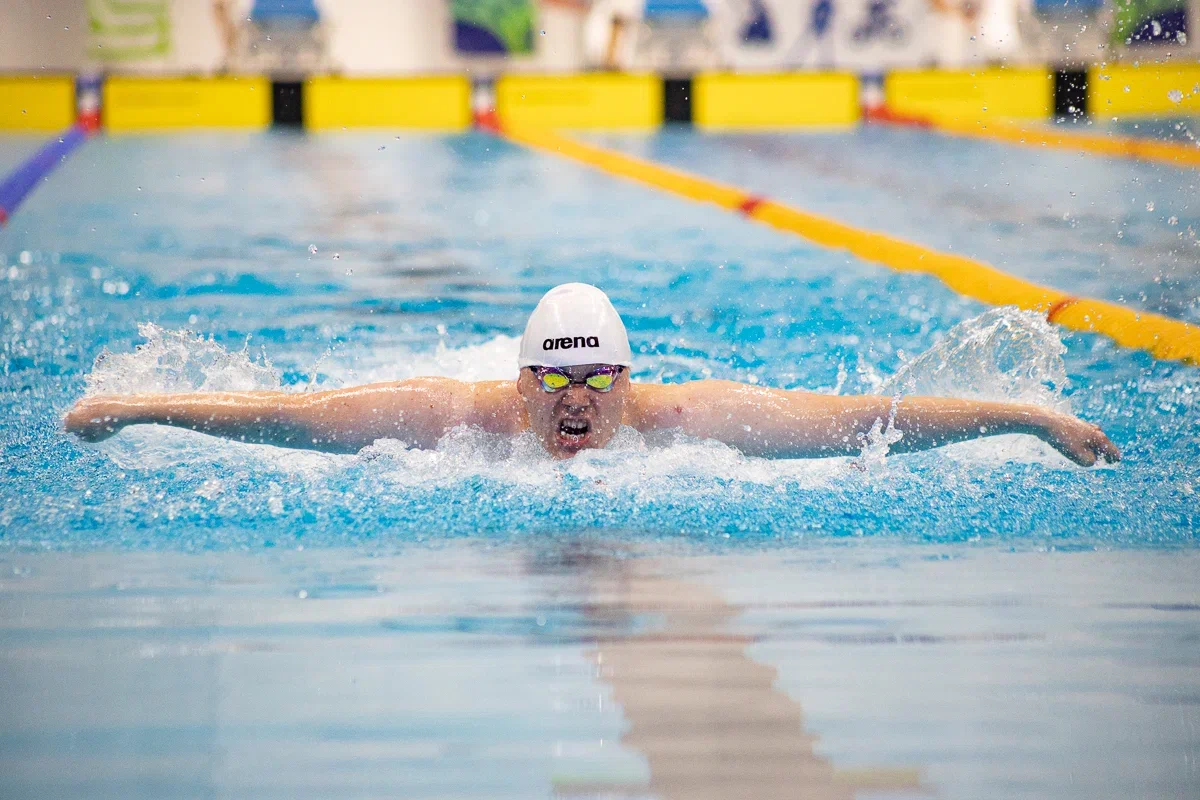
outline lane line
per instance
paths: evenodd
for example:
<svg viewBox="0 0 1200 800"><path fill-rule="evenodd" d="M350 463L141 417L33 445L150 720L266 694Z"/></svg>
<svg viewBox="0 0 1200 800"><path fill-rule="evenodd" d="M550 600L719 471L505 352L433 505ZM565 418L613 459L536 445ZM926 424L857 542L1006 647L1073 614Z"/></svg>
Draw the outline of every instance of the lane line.
<svg viewBox="0 0 1200 800"><path fill-rule="evenodd" d="M36 152L10 172L0 183L0 228L5 225L20 205L38 184L52 172L87 138L88 133L81 125L74 125L58 136L51 139Z"/></svg>
<svg viewBox="0 0 1200 800"><path fill-rule="evenodd" d="M1184 168L1200 168L1200 146L1143 139L1133 137L1076 132L1025 126L1001 121L972 121L940 120L933 117L909 117L878 111L868 115L868 121L884 124L930 129L948 135L976 139L989 140L1030 147L1059 149L1110 157L1161 163Z"/></svg>
<svg viewBox="0 0 1200 800"><path fill-rule="evenodd" d="M1178 360L1200 366L1200 327L1172 318L1100 300L1076 296L1013 276L985 263L966 257L937 251L927 247L800 210L723 183L572 139L548 130L506 126L493 119L484 121L481 126L516 143L592 166L604 172L653 187L699 202L709 203L801 237L827 248L845 250L860 258L902 272L932 274L957 293L993 305L1012 305L1051 316L1051 321L1076 331L1102 333L1125 347L1147 351L1159 359Z"/></svg>

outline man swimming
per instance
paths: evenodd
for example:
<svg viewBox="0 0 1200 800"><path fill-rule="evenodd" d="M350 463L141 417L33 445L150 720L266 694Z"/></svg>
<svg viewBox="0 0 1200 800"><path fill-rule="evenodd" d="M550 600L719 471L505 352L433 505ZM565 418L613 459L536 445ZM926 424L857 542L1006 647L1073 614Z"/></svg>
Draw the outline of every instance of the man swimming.
<svg viewBox="0 0 1200 800"><path fill-rule="evenodd" d="M449 378L427 377L303 394L269 391L96 396L80 400L65 417L65 429L87 441L102 441L130 424L170 425L241 441L352 454L380 439L396 439L416 448L432 448L452 429L469 425L496 434L515 435L531 429L553 458L568 459L583 449L606 447L623 424L643 433L675 429L693 437L718 440L752 457L797 458L857 455L873 425L890 423L903 435L888 451L911 452L984 436L1018 433L1036 436L1079 465L1090 466L1099 460L1118 461L1120 452L1096 425L1035 405L928 397L836 396L760 387L722 380L702 380L673 385L636 384L629 379L632 356L625 328L609 298L597 287L573 282L553 288L542 298L529 319L521 341L517 380L466 383Z"/></svg>

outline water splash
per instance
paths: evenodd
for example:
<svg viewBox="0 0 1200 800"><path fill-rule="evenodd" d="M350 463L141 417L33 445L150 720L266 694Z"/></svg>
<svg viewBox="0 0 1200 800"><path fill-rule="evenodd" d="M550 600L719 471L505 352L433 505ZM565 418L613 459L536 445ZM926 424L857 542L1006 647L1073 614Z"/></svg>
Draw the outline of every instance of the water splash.
<svg viewBox="0 0 1200 800"><path fill-rule="evenodd" d="M440 338L432 351L407 348L380 349L358 354L353 363L332 363L322 368L325 373L347 382L368 383L425 376L449 377L465 381L516 379L519 338L505 335L498 335L483 342L451 348Z"/></svg>
<svg viewBox="0 0 1200 800"><path fill-rule="evenodd" d="M1012 307L999 307L958 324L949 330L941 341L901 367L879 387L879 393L950 397L1030 403L1069 412L1069 403L1063 392L1069 385L1064 358L1066 348L1053 327L1039 314Z"/></svg>
<svg viewBox="0 0 1200 800"><path fill-rule="evenodd" d="M1053 327L1039 314L1014 307L999 307L951 327L941 341L897 370L879 389L879 394L953 397L1034 404L1070 414L1070 403L1063 391L1070 385L1063 356L1067 350ZM1063 458L1049 446L1030 436L1001 436L952 445L941 450L946 457L959 461L994 463L1009 461L1039 462L1051 466L1066 466Z"/></svg>
<svg viewBox="0 0 1200 800"><path fill-rule="evenodd" d="M896 403L893 407L885 424L883 419L876 419L871 428L866 434L860 434L859 438L862 445L861 453L853 463L860 470L877 472L884 468L890 447L903 438L903 433L894 427L894 422Z"/></svg>
<svg viewBox="0 0 1200 800"><path fill-rule="evenodd" d="M138 325L139 334L147 341L128 354L115 354L105 348L97 358L91 373L87 375L85 395L164 392L277 390L281 388L281 373L267 361L254 362L247 350L231 352L219 344L188 331L166 331L151 322Z"/></svg>
<svg viewBox="0 0 1200 800"><path fill-rule="evenodd" d="M626 427L606 450L585 452L568 462L551 461L533 435L505 438L465 429L452 430L435 450L417 451L395 441L380 441L355 456L341 456L225 441L183 430L134 426L97 447L125 470L164 470L189 462L217 462L234 471L269 471L282 480L321 482L340 472L354 471L394 493L408 487L441 487L481 480L557 493L584 483L606 492L653 494L712 491L712 481L734 477L741 482L764 485L782 483L814 489L845 475L850 465L871 473L882 470L889 447L902 437L888 419L862 437L863 451L857 458L791 462L749 458L718 442L693 440L673 432L647 438ZM1062 342L1038 315L1010 308L992 310L952 328L936 346L909 362L877 387L880 393L955 396L1028 402L1065 409L1062 388L1067 385ZM138 328L147 341L128 354L102 353L87 380L87 394L149 392L268 390L281 388L280 371L264 358L256 362L245 349L232 353L215 342L185 331L166 331L151 323ZM432 351L378 350L353 357L325 354L322 371L336 383L363 383L431 374L468 380L512 378L518 339L498 336L480 343L450 349L441 339ZM1029 437L999 437L990 441L958 444L951 454L974 461L1032 460L1062 466L1062 458ZM201 496L217 491L217 483L200 489ZM691 365L698 373L707 368L698 362ZM649 363L652 375L663 364Z"/></svg>

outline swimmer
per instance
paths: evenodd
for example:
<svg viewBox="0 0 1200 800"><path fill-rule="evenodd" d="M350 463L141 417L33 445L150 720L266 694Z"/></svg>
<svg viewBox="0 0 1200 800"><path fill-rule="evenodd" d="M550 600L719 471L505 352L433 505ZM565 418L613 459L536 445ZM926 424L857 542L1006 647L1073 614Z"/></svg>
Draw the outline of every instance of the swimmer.
<svg viewBox="0 0 1200 800"><path fill-rule="evenodd" d="M66 430L91 443L105 439L129 425L154 424L174 426L241 441L352 454L380 439L395 439L417 448L433 448L450 430L467 425L495 434L514 435L531 430L553 458L568 459L582 450L606 447L623 424L644 434L674 429L696 438L718 440L752 457L799 458L856 455L874 424L891 425L903 435L888 452L912 452L985 436L1016 433L1036 436L1080 466L1120 460L1119 451L1097 426L1041 406L935 397L836 396L748 385L726 380L700 380L674 385L641 384L630 381L632 355L623 323L608 297L596 287L572 282L552 289L542 298L529 319L521 341L517 380L466 382L440 377L425 377L303 394L269 391L94 396L80 400L65 417Z"/></svg>

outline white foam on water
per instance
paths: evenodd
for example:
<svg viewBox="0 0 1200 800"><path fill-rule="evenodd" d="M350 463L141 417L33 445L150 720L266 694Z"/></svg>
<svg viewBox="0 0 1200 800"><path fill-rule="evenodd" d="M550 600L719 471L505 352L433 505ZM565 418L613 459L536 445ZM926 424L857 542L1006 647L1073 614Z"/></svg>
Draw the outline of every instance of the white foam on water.
<svg viewBox="0 0 1200 800"><path fill-rule="evenodd" d="M281 386L281 373L265 360L254 362L247 349L231 352L216 342L187 331L166 331L152 323L143 323L138 326L139 334L148 341L126 354L115 354L105 348L95 361L92 372L86 376L85 395L167 392L279 390Z"/></svg>
<svg viewBox="0 0 1200 800"><path fill-rule="evenodd" d="M356 354L352 363L335 362L322 365L322 372L337 380L359 384L398 380L426 376L448 377L466 381L499 380L514 380L517 376L517 361L520 341L518 337L499 335L484 342L452 348L441 338L432 352L422 352L406 349L398 351L376 351Z"/></svg>
<svg viewBox="0 0 1200 800"><path fill-rule="evenodd" d="M142 323L137 330L146 341L129 353L115 354L105 348L97 358L91 373L85 377L85 395L155 393L283 390L280 371L263 357L255 361L247 348L232 352L214 341L185 330L168 331L152 323ZM163 470L193 461L219 459L227 464L257 467L267 460L282 472L295 475L312 474L336 467L337 457L315 452L292 451L284 458L279 448L218 440L195 432L165 427L134 426L124 429L122 433L95 446L123 469Z"/></svg>
<svg viewBox="0 0 1200 800"><path fill-rule="evenodd" d="M711 492L713 479L815 488L846 476L851 470L887 474L884 457L900 435L883 423L866 436L860 458L777 461L747 457L723 444L666 433L648 440L630 428L623 428L608 449L587 451L566 462L552 461L531 433L509 439L463 428L450 432L434 451L409 450L402 442L382 440L350 457L225 441L189 431L137 425L96 446L124 469L159 470L197 462L219 463L234 470L267 471L289 479L314 480L351 468L362 468L386 486L404 487L449 485L481 477L509 485L553 490L566 481L584 482L608 491L653 494L669 487L673 494L688 486ZM880 393L936 395L1025 402L1061 409L1069 408L1062 392L1067 383L1061 341L1039 315L1001 307L953 327L937 345L906 364L879 387ZM256 360L245 350L234 352L187 331L165 331L150 323L138 328L147 341L128 354L102 353L87 380L87 394L281 389L281 373L264 358ZM430 352L402 348L347 357L344 353L325 357L321 371L337 382L366 383L432 374L464 380L513 379L519 340L499 335L484 342L451 349L442 341ZM943 449L954 460L990 464L1010 460L1037 461L1062 468L1067 461L1031 437L997 437Z"/></svg>

